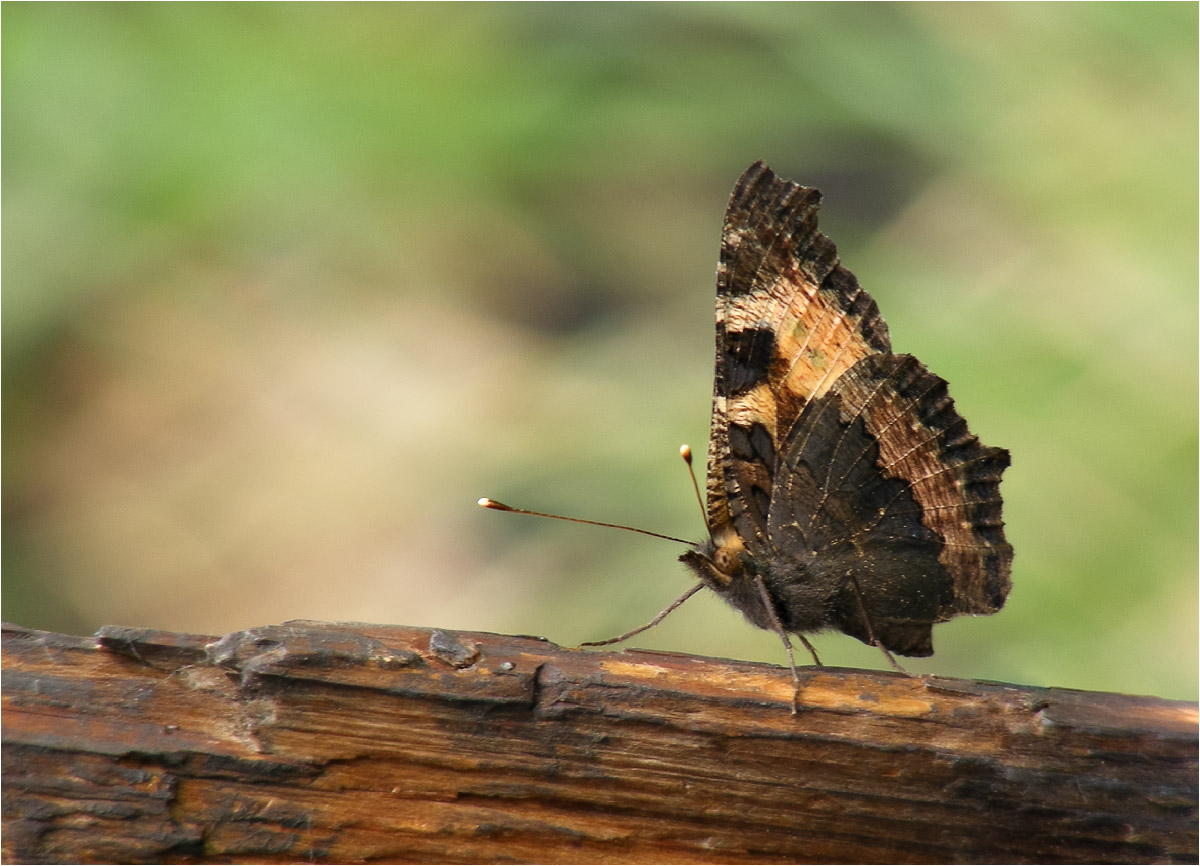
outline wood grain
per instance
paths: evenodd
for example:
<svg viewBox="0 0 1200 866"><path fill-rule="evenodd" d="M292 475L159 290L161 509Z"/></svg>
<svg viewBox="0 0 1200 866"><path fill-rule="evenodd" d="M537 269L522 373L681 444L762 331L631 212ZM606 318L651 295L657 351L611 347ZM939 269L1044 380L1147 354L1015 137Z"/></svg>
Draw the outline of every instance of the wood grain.
<svg viewBox="0 0 1200 866"><path fill-rule="evenodd" d="M803 669L800 714L790 715L791 676L778 667L661 653L570 651L536 638L359 624L295 622L213 637L108 627L89 639L6 626L3 661L3 857L6 862L163 862L898 863L1197 862L1197 706L1152 698L838 669Z"/></svg>

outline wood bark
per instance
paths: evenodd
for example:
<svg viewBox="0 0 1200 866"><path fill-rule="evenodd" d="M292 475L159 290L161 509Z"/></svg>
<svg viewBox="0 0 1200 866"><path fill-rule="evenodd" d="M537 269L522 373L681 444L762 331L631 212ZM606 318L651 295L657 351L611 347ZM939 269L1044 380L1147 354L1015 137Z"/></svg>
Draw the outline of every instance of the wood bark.
<svg viewBox="0 0 1200 866"><path fill-rule="evenodd" d="M656 652L592 652L564 649L537 638L361 624L295 622L212 637L108 626L89 639L6 626L3 661L3 857L6 862L154 862L904 863L1197 862L1197 707L1193 704L1151 698L832 668L803 668L799 714L791 714L791 675L778 667Z"/></svg>

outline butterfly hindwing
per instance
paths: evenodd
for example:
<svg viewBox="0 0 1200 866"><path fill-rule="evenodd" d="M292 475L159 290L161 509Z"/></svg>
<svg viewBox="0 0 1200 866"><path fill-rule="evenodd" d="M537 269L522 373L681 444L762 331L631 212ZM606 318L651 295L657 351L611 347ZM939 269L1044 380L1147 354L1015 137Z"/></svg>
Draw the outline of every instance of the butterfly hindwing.
<svg viewBox="0 0 1200 866"><path fill-rule="evenodd" d="M832 625L865 641L870 634L862 614L867 613L875 635L886 648L907 655L930 655L932 625L961 613L987 614L999 609L1007 595L1012 552L1003 535L998 481L1009 460L1007 450L984 447L956 411L945 382L908 355L879 354L864 359L839 379L830 391L810 403L789 433L771 507L769 531L774 561L805 558L810 582L824 585ZM794 607L786 569L777 571L782 578L772 588L785 610Z"/></svg>

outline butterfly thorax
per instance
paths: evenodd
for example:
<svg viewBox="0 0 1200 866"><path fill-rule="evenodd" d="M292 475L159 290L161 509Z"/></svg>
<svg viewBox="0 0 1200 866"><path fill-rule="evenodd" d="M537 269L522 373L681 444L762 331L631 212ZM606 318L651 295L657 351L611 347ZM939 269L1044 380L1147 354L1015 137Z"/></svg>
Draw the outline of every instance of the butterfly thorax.
<svg viewBox="0 0 1200 866"><path fill-rule="evenodd" d="M752 624L764 629L773 629L771 618L765 608L757 580L761 579L784 626L788 631L807 632L820 630L828 625L829 587L803 560L792 559L786 562L780 558L757 555L747 548L743 539L731 526L713 531L713 538L700 544L680 557L704 584L745 615ZM789 588L788 599L781 598L778 593L782 585ZM781 566L787 569L787 574L776 573Z"/></svg>

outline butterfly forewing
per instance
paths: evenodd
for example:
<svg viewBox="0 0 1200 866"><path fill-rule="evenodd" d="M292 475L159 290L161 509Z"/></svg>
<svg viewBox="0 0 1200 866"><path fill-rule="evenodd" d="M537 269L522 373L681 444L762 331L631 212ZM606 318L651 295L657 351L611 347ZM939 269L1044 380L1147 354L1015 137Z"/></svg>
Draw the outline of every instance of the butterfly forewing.
<svg viewBox="0 0 1200 866"><path fill-rule="evenodd" d="M726 214L717 279L715 377L707 481L709 522L715 528L731 524L752 551L764 548L768 532L768 515L778 455L785 437L810 399L824 392L862 357L891 349L887 331L875 305L850 272L838 265L835 245L816 230L820 192L778 179L763 163L755 163L739 179Z"/></svg>

